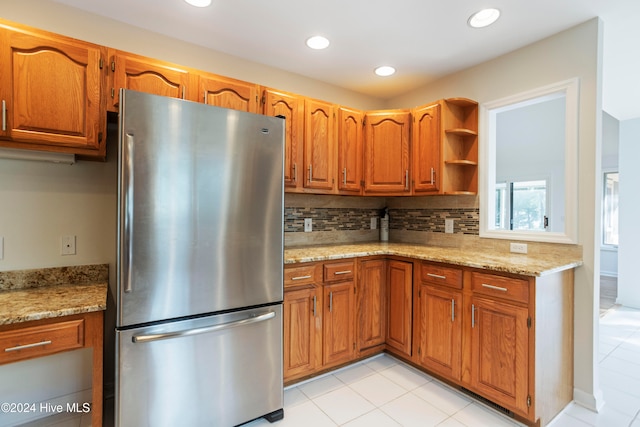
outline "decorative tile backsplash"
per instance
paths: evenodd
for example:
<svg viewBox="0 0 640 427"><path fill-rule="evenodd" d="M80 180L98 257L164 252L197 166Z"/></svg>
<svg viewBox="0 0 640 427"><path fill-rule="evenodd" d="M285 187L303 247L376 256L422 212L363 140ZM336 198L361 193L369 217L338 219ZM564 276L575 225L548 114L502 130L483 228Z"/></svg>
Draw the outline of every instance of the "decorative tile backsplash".
<svg viewBox="0 0 640 427"><path fill-rule="evenodd" d="M479 210L475 208L419 208L415 209L390 209L390 230L444 232L445 224L445 219L450 218L454 219L454 233L473 235L479 235ZM371 217L379 217L384 213L381 209L298 207L285 207L285 232L304 232L304 218L313 218L313 231L351 231L370 230Z"/></svg>
<svg viewBox="0 0 640 427"><path fill-rule="evenodd" d="M471 235L479 235L479 209L475 208L424 208L422 209L391 209L389 213L391 230L415 231L427 231L444 233L445 229L445 219L454 219L454 233L459 233Z"/></svg>
<svg viewBox="0 0 640 427"><path fill-rule="evenodd" d="M284 232L304 232L304 218L312 218L313 222L313 231L349 231L370 230L371 218L380 216L380 210L375 209L343 208L289 207L285 207Z"/></svg>

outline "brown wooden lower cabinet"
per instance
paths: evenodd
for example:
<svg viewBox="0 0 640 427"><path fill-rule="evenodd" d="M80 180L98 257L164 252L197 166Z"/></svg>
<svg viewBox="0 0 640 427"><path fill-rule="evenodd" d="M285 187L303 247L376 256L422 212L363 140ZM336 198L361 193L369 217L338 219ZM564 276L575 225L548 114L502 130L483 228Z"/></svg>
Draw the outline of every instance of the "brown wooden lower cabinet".
<svg viewBox="0 0 640 427"><path fill-rule="evenodd" d="M0 365L15 362L36 358L81 348L92 348L92 384L91 425L102 426L103 406L103 329L104 315L102 311L92 312L4 325L0 325Z"/></svg>
<svg viewBox="0 0 640 427"><path fill-rule="evenodd" d="M394 260L388 262L388 298L387 337L386 342L388 346L409 357L411 356L412 314L413 264L409 262Z"/></svg>
<svg viewBox="0 0 640 427"><path fill-rule="evenodd" d="M375 256L337 262L299 264L285 268L285 313L284 317L285 383L316 374L384 350L457 387L465 389L506 409L519 420L531 425L545 425L573 399L573 269L534 277L492 272L486 270L404 258Z"/></svg>

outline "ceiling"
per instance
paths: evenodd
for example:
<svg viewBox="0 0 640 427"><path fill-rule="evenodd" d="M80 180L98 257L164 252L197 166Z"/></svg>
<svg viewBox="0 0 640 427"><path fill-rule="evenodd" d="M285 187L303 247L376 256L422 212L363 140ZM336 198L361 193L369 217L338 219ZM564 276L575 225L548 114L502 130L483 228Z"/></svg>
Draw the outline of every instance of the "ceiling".
<svg viewBox="0 0 640 427"><path fill-rule="evenodd" d="M479 2L475 0L325 0L321 1L287 0L214 0L212 5L201 10L178 0L55 0L57 2L212 49L306 76L381 99L388 99L425 85L443 76L491 59L598 16L605 22L603 81L603 102L605 110L620 120L640 117L640 86L636 80L640 74L640 51L630 44L640 40L640 0L544 0L530 1L492 0ZM484 29L472 29L467 24L468 17L482 7L496 7L503 13L497 23ZM305 39L314 34L325 35L332 43L325 51L315 51L306 47ZM394 76L383 78L374 75L373 70L378 65L393 65L398 71Z"/></svg>

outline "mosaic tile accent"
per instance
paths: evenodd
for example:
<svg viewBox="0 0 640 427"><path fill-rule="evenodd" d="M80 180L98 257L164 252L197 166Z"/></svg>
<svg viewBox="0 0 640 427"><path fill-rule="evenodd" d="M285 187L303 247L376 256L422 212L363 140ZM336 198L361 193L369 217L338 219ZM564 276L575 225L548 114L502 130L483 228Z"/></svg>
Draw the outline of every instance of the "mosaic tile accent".
<svg viewBox="0 0 640 427"><path fill-rule="evenodd" d="M445 229L445 219L454 219L454 233L473 235L479 235L479 209L473 208L450 208L448 209L391 209L389 213L391 230L415 231L426 231L444 233Z"/></svg>
<svg viewBox="0 0 640 427"><path fill-rule="evenodd" d="M380 217L380 210L376 209L336 208L312 208L285 207L284 232L304 232L304 218L312 218L313 222L313 231L352 231L369 230L371 222L370 217Z"/></svg>
<svg viewBox="0 0 640 427"><path fill-rule="evenodd" d="M304 232L304 218L313 218L313 231L357 231L370 230L370 217L380 217L384 212L380 209L336 208L292 207L285 207L284 232ZM445 219L450 218L455 219L454 226L454 233L472 235L479 235L479 208L437 208L433 209L423 208L416 209L390 209L390 229L394 230L415 231L426 231L444 233Z"/></svg>

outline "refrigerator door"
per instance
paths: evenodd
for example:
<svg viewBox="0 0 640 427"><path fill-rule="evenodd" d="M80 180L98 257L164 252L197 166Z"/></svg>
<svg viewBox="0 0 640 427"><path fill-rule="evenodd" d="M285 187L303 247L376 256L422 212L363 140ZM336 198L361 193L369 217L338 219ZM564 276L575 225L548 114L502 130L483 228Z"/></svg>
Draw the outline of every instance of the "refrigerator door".
<svg viewBox="0 0 640 427"><path fill-rule="evenodd" d="M123 90L120 114L118 257L118 317L116 321L118 327L277 302L283 300L283 163L284 123L282 119L224 109L176 99Z"/></svg>
<svg viewBox="0 0 640 427"><path fill-rule="evenodd" d="M117 332L116 426L126 427L133 426L141 427L208 426L222 427L233 426L282 409L283 405L282 373L282 305L278 304L262 308Z"/></svg>

